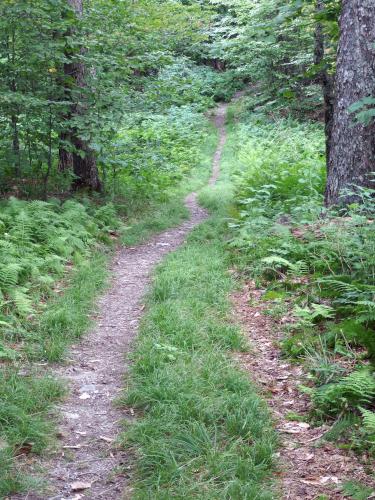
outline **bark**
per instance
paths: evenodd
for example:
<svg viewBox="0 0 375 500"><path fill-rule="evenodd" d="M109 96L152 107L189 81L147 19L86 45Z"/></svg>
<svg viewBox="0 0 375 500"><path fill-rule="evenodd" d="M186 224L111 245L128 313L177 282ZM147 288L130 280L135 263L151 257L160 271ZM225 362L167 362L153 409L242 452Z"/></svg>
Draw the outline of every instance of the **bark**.
<svg viewBox="0 0 375 500"><path fill-rule="evenodd" d="M17 116L12 114L11 119L13 134L12 145L14 161L14 171L15 177L20 177L21 173L21 168L20 149L20 145L18 129L18 125Z"/></svg>
<svg viewBox="0 0 375 500"><path fill-rule="evenodd" d="M354 103L365 97L375 96L375 0L343 0L340 21L340 37L335 84L335 99L327 184L325 198L327 206L341 203L346 204L358 200L357 196L353 195L340 197L342 190L353 186L370 187L371 183L370 175L375 169L375 123L373 122L366 126L362 124L353 124L353 117L347 109Z"/></svg>
<svg viewBox="0 0 375 500"><path fill-rule="evenodd" d="M59 149L59 154L58 171L63 172L68 171L73 169L73 154L69 151L62 145L61 145ZM65 143L71 143L71 138L69 132L64 131L60 133L60 142L64 144ZM63 118L64 122L71 118L66 114Z"/></svg>
<svg viewBox="0 0 375 500"><path fill-rule="evenodd" d="M88 188L95 191L101 191L102 188L96 163L95 155L88 143L80 138L78 130L74 128L61 132L60 139L71 143L73 148L73 152L68 151L62 146L59 152L59 170L62 171L72 168L75 176L72 187L74 189ZM73 81L73 88L84 89L86 85L85 76L86 69L84 63L74 60L74 54L68 49L67 54L70 61L64 64L64 74L66 83L65 96L71 99L72 83ZM84 115L85 110L83 91L81 97L81 102L72 103L69 111L65 117L68 122L75 116ZM83 0L67 0L68 4L74 9L78 17L82 17L83 13ZM84 47L80 50L84 54Z"/></svg>
<svg viewBox="0 0 375 500"><path fill-rule="evenodd" d="M326 155L327 173L329 168L329 160L331 147L332 129L334 106L334 80L333 76L329 74L327 66L325 66L318 72L317 79L322 88L324 103L325 125L326 149ZM314 64L318 66L324 64L325 50L325 37L321 23L318 22L315 29L315 45ZM319 13L324 10L324 0L317 0L316 5L316 12Z"/></svg>
<svg viewBox="0 0 375 500"><path fill-rule="evenodd" d="M99 176L95 158L87 144L78 137L73 137L73 144L76 150L80 151L82 154L73 154L73 169L75 176L72 187L76 190L84 188L88 188L100 192L102 191L102 185Z"/></svg>

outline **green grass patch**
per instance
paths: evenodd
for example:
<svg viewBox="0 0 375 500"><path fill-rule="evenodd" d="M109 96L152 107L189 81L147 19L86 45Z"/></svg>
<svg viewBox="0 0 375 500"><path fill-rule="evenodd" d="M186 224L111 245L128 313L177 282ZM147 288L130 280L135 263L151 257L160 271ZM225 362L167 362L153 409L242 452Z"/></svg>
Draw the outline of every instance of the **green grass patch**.
<svg viewBox="0 0 375 500"><path fill-rule="evenodd" d="M229 357L230 351L243 349L244 341L239 329L230 322L229 315L230 307L229 294L236 285L228 272L228 256L224 243L226 227L222 212L200 226L191 234L186 245L168 257L157 270L153 286L148 298L148 311L143 321L135 352L131 383L125 403L137 408L143 416L124 434L124 446L135 448L139 460L135 480L135 498L165 499L169 498L234 499L269 499L273 497L269 481L275 444L275 436L265 403L258 397L249 379ZM201 195L211 207L219 205L211 198Z"/></svg>
<svg viewBox="0 0 375 500"><path fill-rule="evenodd" d="M14 368L9 368L0 372L0 498L4 498L12 492L26 490L30 483L30 479L24 476L14 462L14 456L26 453L40 453L49 442L54 430L54 423L51 412L54 403L63 396L64 390L61 384L53 378L48 376L40 376L34 369L25 374Z"/></svg>
<svg viewBox="0 0 375 500"><path fill-rule="evenodd" d="M29 355L33 358L37 357L53 362L60 361L64 356L67 347L73 342L78 339L86 332L92 321L90 316L94 308L94 302L98 294L106 286L108 275L107 269L109 254L103 251L95 253L89 260L81 258L75 261L75 267L68 279L64 293L59 297L51 302L35 327L29 334Z"/></svg>

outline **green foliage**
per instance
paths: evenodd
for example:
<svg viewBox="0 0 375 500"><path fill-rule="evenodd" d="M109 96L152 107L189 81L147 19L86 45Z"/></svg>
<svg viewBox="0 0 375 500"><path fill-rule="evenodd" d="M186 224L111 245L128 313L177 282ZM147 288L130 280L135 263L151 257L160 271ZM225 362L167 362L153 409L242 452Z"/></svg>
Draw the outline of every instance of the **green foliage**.
<svg viewBox="0 0 375 500"><path fill-rule="evenodd" d="M166 114L144 114L139 117L139 123L134 123L120 132L117 140L113 145L111 156L105 156L105 168L112 167L107 176L107 184L117 196L156 200L167 199L170 194L171 188L175 187L188 174L203 161L202 150L202 143L208 139L209 131L207 122L202 115L189 106L171 107Z"/></svg>
<svg viewBox="0 0 375 500"><path fill-rule="evenodd" d="M350 205L345 212L323 211L321 207L324 178L321 133L317 128L288 119L278 120L274 123L261 114L251 118L242 111L242 119L247 123L235 125L235 133L239 129L240 135L233 147L236 152L235 194L237 214L230 222L232 237L230 243L235 261L245 273L254 277L261 285L284 295L282 315L291 319L286 325L282 347L285 354L304 361L309 373L310 389L315 416L322 420L338 419L326 439L347 439L357 449L373 450L372 438L368 434L368 423L373 421L369 413L375 401L375 380L371 366L363 365L363 358L374 361L375 343L374 270L375 236L373 194L371 189L353 188L360 195L361 203ZM346 419L357 419L355 426L346 425ZM362 426L358 417L362 411L365 417Z"/></svg>
<svg viewBox="0 0 375 500"><path fill-rule="evenodd" d="M218 12L211 33L213 42L209 47L211 55L221 61L243 78L256 85L256 91L262 95L263 102L268 102L273 112L276 107L296 108L302 114L304 109L311 110L320 103L321 99L320 91L316 85L316 76L325 66L332 67L332 56L335 52L334 32L337 32L337 13L329 21L324 11L317 19L314 2L301 2L298 9L295 0L259 0L248 2L229 0L213 0ZM319 68L314 62L314 36L317 20L323 25L326 38L326 55Z"/></svg>
<svg viewBox="0 0 375 500"><path fill-rule="evenodd" d="M363 408L361 408L361 412L363 419L363 424L365 428L366 432L375 437L375 412L370 411Z"/></svg>
<svg viewBox="0 0 375 500"><path fill-rule="evenodd" d="M1 298L0 313L2 337L4 342L21 337L23 330L29 330L30 326L43 311L45 300L55 295L58 281L63 279L71 263L78 260L79 256L87 258L103 242L110 242L109 232L118 229L120 225L114 206L110 205L98 207L86 201L80 203L72 200L61 203L57 201L45 202L40 201L26 202L13 198L3 203L0 217L1 224L0 245L0 294ZM3 356L9 356L11 352L5 346Z"/></svg>
<svg viewBox="0 0 375 500"><path fill-rule="evenodd" d="M341 379L336 383L325 385L317 389L313 395L313 401L317 410L329 415L335 415L341 412L356 408L370 405L374 399L375 395L375 378L373 373L365 368L354 372Z"/></svg>
<svg viewBox="0 0 375 500"><path fill-rule="evenodd" d="M221 239L225 228L220 219L214 219L195 230L189 238L187 245L169 257L158 269L148 302L148 311L142 325L132 368L132 379L126 402L146 413L125 433L124 440L138 449L138 466L135 478L135 498L167 498L171 497L202 498L272 498L266 481L271 464L275 439L266 409L254 392L247 378L234 367L226 355L228 350L241 349L242 339L239 330L228 322L229 305L227 295L234 285L227 271L227 263Z"/></svg>
<svg viewBox="0 0 375 500"><path fill-rule="evenodd" d="M27 3L18 0L3 3L0 9L0 123L2 131L0 142L0 171L1 191L20 196L46 197L47 193L66 191L74 178L72 172L58 173L58 157L61 150L83 157L88 153L71 138L71 132L82 140L100 161L103 180L108 191L112 190L112 182L106 182L109 176L124 168L124 184L129 180L129 164L134 158L120 158L116 149L129 146L126 141L118 146L118 130L129 132L128 142L136 142L138 153L132 173L139 179L139 165L144 162L141 166L149 194L153 191L152 177L156 178L156 185L163 184L166 170L170 178L181 153L178 149L167 155L171 136L177 132L174 124L169 131L168 117L159 116L159 125L150 116L142 117L140 121L147 120L153 136L148 145L151 149L159 139L157 131L161 127L169 137L155 154L154 160L151 151L144 152L145 143L144 130L139 131L134 115L142 102L143 113L148 110L167 115L169 107L189 105L204 111L211 103L220 80L212 70L194 65L189 58L195 55L188 47L199 44L206 38L202 30L209 17L198 4L188 7L177 2L97 0L84 5L82 16L78 16L65 0L51 2L35 0ZM86 68L83 83L71 77L77 70L68 72L67 65L79 65ZM186 157L173 174L179 178L186 167ZM191 128L191 122L182 134L184 141ZM163 168L158 179L160 164Z"/></svg>
<svg viewBox="0 0 375 500"><path fill-rule="evenodd" d="M354 500L366 500L372 496L374 492L373 488L367 486L358 482L352 481L348 481L343 484L342 488L342 492Z"/></svg>
<svg viewBox="0 0 375 500"><path fill-rule="evenodd" d="M306 201L310 204L315 200L319 200L324 186L324 147L321 129L309 124L300 123L291 119L269 120L260 114L259 118L243 117L247 124L240 125L238 141L241 145L238 155L238 166L239 172L237 186L237 198L246 211L248 207L260 205L265 210L273 210L273 213L282 212L301 205Z"/></svg>

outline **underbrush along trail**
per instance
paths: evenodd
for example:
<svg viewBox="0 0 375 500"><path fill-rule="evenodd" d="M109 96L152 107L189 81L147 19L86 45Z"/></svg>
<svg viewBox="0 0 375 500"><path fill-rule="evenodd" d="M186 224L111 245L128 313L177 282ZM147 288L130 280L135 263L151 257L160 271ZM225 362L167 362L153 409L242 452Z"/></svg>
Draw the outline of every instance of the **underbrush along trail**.
<svg viewBox="0 0 375 500"><path fill-rule="evenodd" d="M28 492L27 499L47 498L62 499L74 494L90 498L118 499L127 487L128 480L123 471L131 466L125 453L112 444L120 432L121 422L127 416L114 403L123 388L123 378L129 366L129 356L142 312L142 299L149 285L151 272L164 255L174 250L183 243L187 234L207 217L207 212L198 205L195 192L184 200L190 212L190 219L178 227L166 231L154 237L143 245L120 249L114 258L112 266L113 281L109 290L99 301L96 325L83 341L72 347L67 365L54 369L54 374L69 381L69 395L59 408L61 412L59 448L57 452L43 459L42 463L34 464L36 470L41 467L47 474L48 490L40 495ZM224 126L226 105L218 107L216 122L220 133L219 153L214 156L213 173L210 183L214 182L218 175L221 152L225 142L225 130Z"/></svg>

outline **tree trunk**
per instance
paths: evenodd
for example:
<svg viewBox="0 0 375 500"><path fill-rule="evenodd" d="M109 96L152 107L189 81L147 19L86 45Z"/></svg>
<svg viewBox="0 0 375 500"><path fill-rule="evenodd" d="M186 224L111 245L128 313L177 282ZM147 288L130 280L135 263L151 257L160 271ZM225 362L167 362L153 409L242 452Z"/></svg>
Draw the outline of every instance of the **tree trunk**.
<svg viewBox="0 0 375 500"><path fill-rule="evenodd" d="M73 147L73 152L70 152L62 146L59 151L59 170L64 171L72 168L75 176L72 186L73 189L89 188L89 189L100 192L102 188L96 163L96 158L88 143L80 138L78 129L72 128L61 133L60 139L71 143ZM84 90L85 86L85 65L80 61L74 61L74 52L70 49L65 53L71 60L64 64L65 88L65 97L72 98L72 87ZM84 96L80 95L81 102L72 103L69 112L64 118L69 121L75 116L84 115L86 110L83 102ZM68 4L73 8L79 18L83 16L83 0L67 0ZM80 50L84 54L84 47ZM69 36L73 35L70 31Z"/></svg>
<svg viewBox="0 0 375 500"><path fill-rule="evenodd" d="M347 109L354 103L365 97L375 95L375 0L343 0L340 21L340 37L335 84L335 99L327 184L325 198L327 206L340 203L348 204L359 199L354 195L339 196L342 190L353 186L370 187L371 183L370 175L375 169L375 123L373 122L366 126L362 124L353 124L353 117Z"/></svg>
<svg viewBox="0 0 375 500"><path fill-rule="evenodd" d="M60 133L60 142L61 144L59 148L59 155L58 170L61 172L65 172L73 169L73 154L66 149L65 143L71 143L71 137L69 132L64 131ZM65 120L69 120L71 117L65 114L63 118Z"/></svg>
<svg viewBox="0 0 375 500"><path fill-rule="evenodd" d="M325 122L326 152L326 158L327 170L328 172L331 146L332 128L334 105L334 85L333 76L328 73L327 66L323 66L316 77L322 88L324 102ZM314 64L319 66L324 64L325 50L325 37L323 31L322 25L318 22L315 29L315 45ZM316 12L319 13L324 10L324 0L316 0Z"/></svg>
<svg viewBox="0 0 375 500"><path fill-rule="evenodd" d="M73 169L75 176L72 186L74 190L85 188L89 188L96 191L101 192L102 190L102 185L99 176L95 158L85 142L78 137L73 137L73 144L76 150L80 150L81 154L73 153Z"/></svg>
<svg viewBox="0 0 375 500"><path fill-rule="evenodd" d="M12 114L11 119L12 126L13 132L12 147L13 151L14 173L16 178L20 177L21 173L20 145L18 129L18 125L17 116Z"/></svg>

